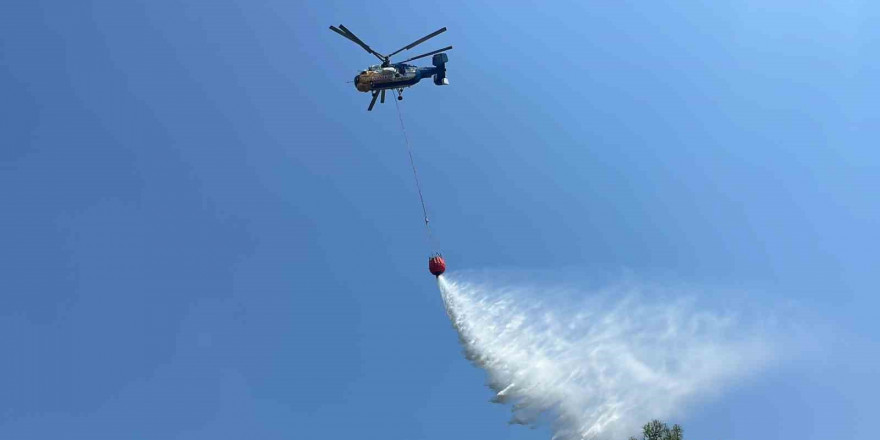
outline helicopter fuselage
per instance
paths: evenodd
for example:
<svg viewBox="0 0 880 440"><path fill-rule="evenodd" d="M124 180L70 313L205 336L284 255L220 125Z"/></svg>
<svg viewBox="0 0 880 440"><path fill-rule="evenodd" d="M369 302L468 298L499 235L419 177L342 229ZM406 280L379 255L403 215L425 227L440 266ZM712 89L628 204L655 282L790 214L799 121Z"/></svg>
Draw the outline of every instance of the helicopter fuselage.
<svg viewBox="0 0 880 440"><path fill-rule="evenodd" d="M356 89L362 92L367 92L394 89L401 89L413 86L419 82L422 78L429 78L435 75L440 75L445 78L445 66L422 67L401 63L382 67L381 65L374 65L362 71L355 77L354 82Z"/></svg>

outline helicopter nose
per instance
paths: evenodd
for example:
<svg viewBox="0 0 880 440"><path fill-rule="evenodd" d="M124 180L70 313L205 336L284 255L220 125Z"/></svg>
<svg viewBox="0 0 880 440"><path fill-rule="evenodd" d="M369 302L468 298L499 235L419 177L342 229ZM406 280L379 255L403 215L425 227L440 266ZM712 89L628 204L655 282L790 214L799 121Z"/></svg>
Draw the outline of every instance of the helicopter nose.
<svg viewBox="0 0 880 440"><path fill-rule="evenodd" d="M358 75L354 77L354 81L355 87L357 87L359 80L359 75Z"/></svg>

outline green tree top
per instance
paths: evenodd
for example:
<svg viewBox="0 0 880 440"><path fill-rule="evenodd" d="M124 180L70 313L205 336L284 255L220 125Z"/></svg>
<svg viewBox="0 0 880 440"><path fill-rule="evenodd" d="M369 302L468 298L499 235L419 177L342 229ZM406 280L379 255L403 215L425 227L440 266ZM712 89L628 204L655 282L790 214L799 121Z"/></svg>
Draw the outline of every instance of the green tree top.
<svg viewBox="0 0 880 440"><path fill-rule="evenodd" d="M670 429L666 424L661 422L658 420L654 420L643 426L643 440L683 440L683 431L680 425L675 425ZM630 440L639 440L634 437L630 437Z"/></svg>

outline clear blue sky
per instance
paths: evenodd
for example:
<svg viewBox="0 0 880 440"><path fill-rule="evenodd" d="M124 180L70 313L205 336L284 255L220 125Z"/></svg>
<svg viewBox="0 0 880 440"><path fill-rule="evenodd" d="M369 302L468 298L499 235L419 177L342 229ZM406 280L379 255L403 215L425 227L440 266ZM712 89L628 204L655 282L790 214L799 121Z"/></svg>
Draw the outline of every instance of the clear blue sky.
<svg viewBox="0 0 880 440"><path fill-rule="evenodd" d="M342 22L382 53L393 50L443 25L450 31L421 47L425 51L451 44L448 88L426 82L406 92L403 109L436 230L452 269L582 270L590 274L625 271L760 293L771 303L794 303L835 330L822 360L799 363L763 376L695 409L682 421L689 439L856 439L874 435L880 365L877 274L880 212L878 130L880 7L871 1L571 2L364 2L200 0L190 1L88 1L6 0L0 10L0 439L204 439L231 438L547 439L547 431L507 425L508 408L488 403L483 373L465 361L426 266L428 246L393 103L365 112L369 99L347 82L374 58L326 28Z"/></svg>

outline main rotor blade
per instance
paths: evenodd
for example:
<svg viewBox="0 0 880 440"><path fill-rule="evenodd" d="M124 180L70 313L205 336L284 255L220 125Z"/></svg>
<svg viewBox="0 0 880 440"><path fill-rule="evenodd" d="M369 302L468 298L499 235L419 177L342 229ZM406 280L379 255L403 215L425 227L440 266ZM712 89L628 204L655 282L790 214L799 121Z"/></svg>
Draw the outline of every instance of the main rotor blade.
<svg viewBox="0 0 880 440"><path fill-rule="evenodd" d="M350 40L351 41L357 43L355 44L360 44L353 38L347 33L331 25L329 29L339 34L345 38Z"/></svg>
<svg viewBox="0 0 880 440"><path fill-rule="evenodd" d="M441 33L445 32L448 28L444 27L440 29L422 38L421 38L410 44L388 55L389 58L394 55L404 50L408 50Z"/></svg>
<svg viewBox="0 0 880 440"><path fill-rule="evenodd" d="M381 96L380 103L384 103L385 99L386 91L384 88L382 91L381 89Z"/></svg>
<svg viewBox="0 0 880 440"><path fill-rule="evenodd" d="M379 96L379 92L377 91L372 94L372 99L370 104L368 108L368 111L371 111L373 108L376 101Z"/></svg>
<svg viewBox="0 0 880 440"><path fill-rule="evenodd" d="M341 23L339 26L343 31L347 33L350 38L358 44L360 45L366 50L374 55L381 60L384 61L388 58L379 53L375 51L360 39L351 31L343 25Z"/></svg>
<svg viewBox="0 0 880 440"><path fill-rule="evenodd" d="M369 47L361 40L351 31L346 27L340 23L339 28L340 29L348 35L348 37L357 43L361 45Z"/></svg>
<svg viewBox="0 0 880 440"><path fill-rule="evenodd" d="M341 30L331 25L329 29L339 34L349 40L360 46L368 52L372 54L381 60L385 62L385 58L380 54L372 49L349 30L344 26L340 25Z"/></svg>
<svg viewBox="0 0 880 440"><path fill-rule="evenodd" d="M408 59L401 62L402 63L403 63L421 58L445 51L450 50L454 47L453 46L450 46L430 52L414 57Z"/></svg>

